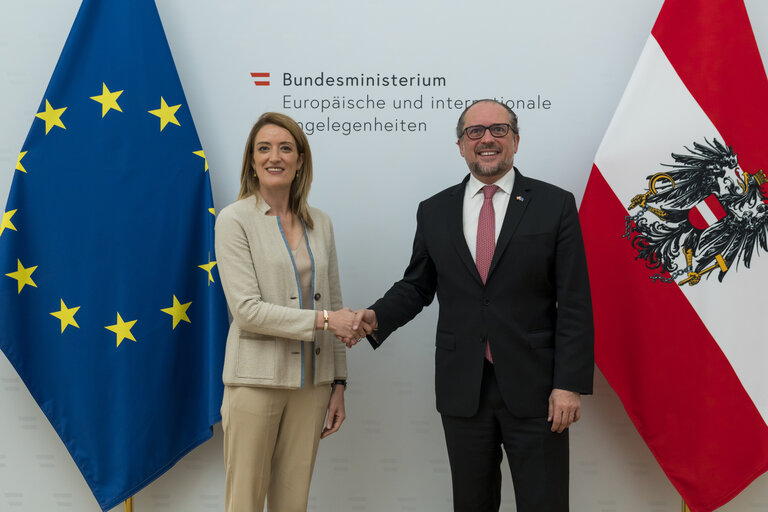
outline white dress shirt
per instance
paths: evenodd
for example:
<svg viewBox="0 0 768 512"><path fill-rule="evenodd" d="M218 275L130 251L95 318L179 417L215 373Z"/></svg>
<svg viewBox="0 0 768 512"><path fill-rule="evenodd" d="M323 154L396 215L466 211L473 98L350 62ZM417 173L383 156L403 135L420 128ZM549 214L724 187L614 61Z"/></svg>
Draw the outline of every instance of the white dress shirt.
<svg viewBox="0 0 768 512"><path fill-rule="evenodd" d="M476 262L476 247L479 216L484 200L484 195L481 189L486 185L470 174L469 180L465 188L465 194L463 204L463 229L466 241L472 257ZM510 169L507 173L494 183L500 188L492 198L495 216L495 241L498 239L514 183L515 174L514 169Z"/></svg>

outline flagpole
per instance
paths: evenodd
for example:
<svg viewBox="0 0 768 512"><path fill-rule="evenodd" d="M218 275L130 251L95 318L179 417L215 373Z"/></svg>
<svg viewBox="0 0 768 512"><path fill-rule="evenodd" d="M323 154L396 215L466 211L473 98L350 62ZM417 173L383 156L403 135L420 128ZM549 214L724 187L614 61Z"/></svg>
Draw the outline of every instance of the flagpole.
<svg viewBox="0 0 768 512"><path fill-rule="evenodd" d="M124 501L124 512L133 512L133 497L130 497Z"/></svg>
<svg viewBox="0 0 768 512"><path fill-rule="evenodd" d="M682 512L691 512L688 506L687 505L683 499L682 504ZM131 512L129 511L125 510L127 511L125 512Z"/></svg>

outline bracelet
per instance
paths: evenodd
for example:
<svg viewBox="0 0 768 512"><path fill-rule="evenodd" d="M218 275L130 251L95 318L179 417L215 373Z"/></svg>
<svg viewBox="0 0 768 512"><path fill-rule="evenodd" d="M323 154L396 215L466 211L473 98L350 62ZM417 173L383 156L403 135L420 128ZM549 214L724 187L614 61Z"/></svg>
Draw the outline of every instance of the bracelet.
<svg viewBox="0 0 768 512"><path fill-rule="evenodd" d="M329 320L328 311L324 309L323 312L323 330L327 332L329 325Z"/></svg>
<svg viewBox="0 0 768 512"><path fill-rule="evenodd" d="M341 385L346 389L347 387L347 381L344 379L335 379L332 384L332 386Z"/></svg>

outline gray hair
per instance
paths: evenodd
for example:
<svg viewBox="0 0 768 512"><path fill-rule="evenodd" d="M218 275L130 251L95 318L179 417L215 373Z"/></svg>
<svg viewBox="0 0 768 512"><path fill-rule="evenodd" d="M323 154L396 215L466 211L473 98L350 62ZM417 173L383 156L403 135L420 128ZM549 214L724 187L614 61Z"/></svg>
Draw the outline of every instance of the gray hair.
<svg viewBox="0 0 768 512"><path fill-rule="evenodd" d="M514 112L508 105L497 100L487 98L485 99L481 99L474 102L463 110L459 118L456 129L456 133L458 140L462 137L464 130L465 117L468 110L477 103L488 102L497 104L501 106L509 113L511 129L514 134L519 135L519 131L517 115Z"/></svg>

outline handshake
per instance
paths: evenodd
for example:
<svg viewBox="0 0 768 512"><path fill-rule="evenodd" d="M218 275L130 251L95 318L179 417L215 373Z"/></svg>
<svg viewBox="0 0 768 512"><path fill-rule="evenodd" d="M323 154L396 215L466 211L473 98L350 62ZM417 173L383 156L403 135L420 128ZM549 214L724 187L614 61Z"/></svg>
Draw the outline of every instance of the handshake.
<svg viewBox="0 0 768 512"><path fill-rule="evenodd" d="M353 311L348 308L343 308L336 311L328 311L328 325L327 329L337 336L336 337L350 348L356 344L364 337L372 333L377 326L377 319L374 311L370 309L361 309ZM322 312L318 312L318 318L316 327L322 328L324 321Z"/></svg>

